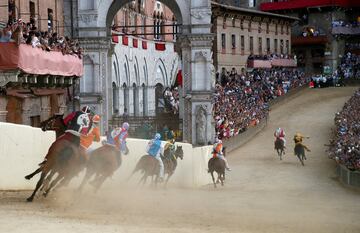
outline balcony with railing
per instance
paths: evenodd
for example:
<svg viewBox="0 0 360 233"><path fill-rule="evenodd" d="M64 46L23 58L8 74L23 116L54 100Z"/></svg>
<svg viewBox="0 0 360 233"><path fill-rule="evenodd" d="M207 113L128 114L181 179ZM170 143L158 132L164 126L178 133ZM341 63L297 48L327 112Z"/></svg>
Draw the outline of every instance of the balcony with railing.
<svg viewBox="0 0 360 233"><path fill-rule="evenodd" d="M46 83L53 82L49 79L55 78L54 79L62 80L61 82L71 83L71 81L68 82L66 79L75 77L79 77L83 75L83 61L74 55L64 54L59 51L46 51L40 48L33 48L31 45L23 44L18 45L14 42L7 42L5 43L0 43L0 86L4 86L10 82L27 82L31 79L33 83ZM43 78L36 78L41 77Z"/></svg>

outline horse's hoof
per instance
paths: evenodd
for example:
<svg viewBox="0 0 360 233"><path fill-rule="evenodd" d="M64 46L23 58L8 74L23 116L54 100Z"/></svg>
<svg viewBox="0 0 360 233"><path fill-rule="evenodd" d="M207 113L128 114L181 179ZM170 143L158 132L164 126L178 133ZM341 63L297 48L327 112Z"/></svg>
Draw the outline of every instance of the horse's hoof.
<svg viewBox="0 0 360 233"><path fill-rule="evenodd" d="M26 199L27 201L28 202L32 202L33 201L33 197L30 197Z"/></svg>
<svg viewBox="0 0 360 233"><path fill-rule="evenodd" d="M26 178L24 179L30 180L32 177L30 175L28 175L24 177Z"/></svg>

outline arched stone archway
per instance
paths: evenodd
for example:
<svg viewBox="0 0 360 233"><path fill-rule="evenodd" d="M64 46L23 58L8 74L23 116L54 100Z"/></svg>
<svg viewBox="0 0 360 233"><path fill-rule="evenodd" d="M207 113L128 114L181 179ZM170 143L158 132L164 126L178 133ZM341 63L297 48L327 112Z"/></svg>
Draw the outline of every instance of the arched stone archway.
<svg viewBox="0 0 360 233"><path fill-rule="evenodd" d="M213 36L211 33L211 0L159 0L172 10L178 23L182 25L180 29L181 34L177 36L178 47L181 48L182 67L183 77L183 87L181 90L181 98L183 98L183 103L180 117L183 122L183 130L184 140L196 145L198 144L196 140L196 110L201 106L207 111L203 114L211 115L212 106L211 101L213 91L211 85L206 85L212 82L211 69L212 62L211 53ZM65 8L71 8L77 10L77 14L74 14L72 21L75 28L73 36L78 37L81 44L87 54L93 58L94 64L98 64L94 70L94 78L99 86L98 90L101 95L101 98L94 99L84 96L81 101L97 105L99 110L103 112L103 125L107 127L112 110L112 85L111 74L112 70L111 57L111 24L115 15L123 6L132 0L108 0L96 1L98 4L88 4L89 0L71 0L64 2ZM207 117L206 126L206 141L213 141L215 132L212 124L211 117Z"/></svg>

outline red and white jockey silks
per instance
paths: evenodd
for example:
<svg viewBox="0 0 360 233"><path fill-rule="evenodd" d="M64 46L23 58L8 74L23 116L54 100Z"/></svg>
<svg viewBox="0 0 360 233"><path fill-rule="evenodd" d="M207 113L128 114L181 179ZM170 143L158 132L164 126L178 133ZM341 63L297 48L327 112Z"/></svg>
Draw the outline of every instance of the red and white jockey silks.
<svg viewBox="0 0 360 233"><path fill-rule="evenodd" d="M281 128L277 128L275 132L274 133L275 138L279 138L280 139L284 142L284 146L286 146L285 131Z"/></svg>

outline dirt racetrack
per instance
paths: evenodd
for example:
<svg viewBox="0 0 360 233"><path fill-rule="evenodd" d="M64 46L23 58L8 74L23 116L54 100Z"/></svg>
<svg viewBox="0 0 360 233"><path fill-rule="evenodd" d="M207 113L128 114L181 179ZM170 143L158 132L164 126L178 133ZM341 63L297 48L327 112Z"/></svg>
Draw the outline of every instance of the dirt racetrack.
<svg viewBox="0 0 360 233"><path fill-rule="evenodd" d="M95 195L88 190L80 195L72 189L64 189L51 194L47 199L40 198L31 203L26 203L25 199L31 192L0 192L0 232L61 233L65 232L82 233L124 232L128 233L143 232L149 233L178 232L241 232L262 233L266 232L287 233L293 232L340 233L360 233L360 191L343 187L335 178L335 163L327 158L324 145L328 142L334 115L356 89L352 87L305 90L284 103L272 109L268 125L265 130L244 146L230 154L228 158L233 171L227 173L226 185L215 190L211 185L195 189L179 189L174 183L166 189L140 188L130 184L108 182L107 186ZM303 168L292 153L293 143L290 138L297 130L312 138L304 141L312 150ZM278 125L286 129L288 149L283 161L279 161L273 149L273 132Z"/></svg>

